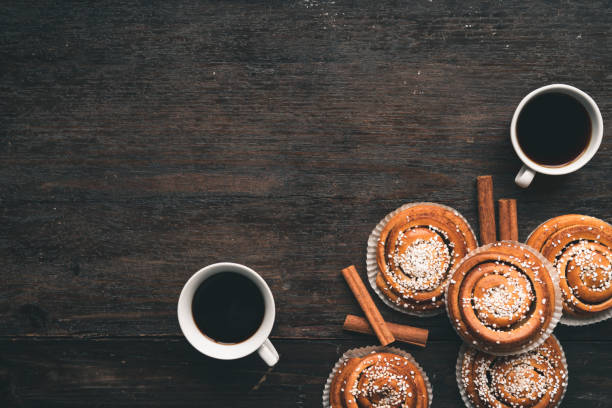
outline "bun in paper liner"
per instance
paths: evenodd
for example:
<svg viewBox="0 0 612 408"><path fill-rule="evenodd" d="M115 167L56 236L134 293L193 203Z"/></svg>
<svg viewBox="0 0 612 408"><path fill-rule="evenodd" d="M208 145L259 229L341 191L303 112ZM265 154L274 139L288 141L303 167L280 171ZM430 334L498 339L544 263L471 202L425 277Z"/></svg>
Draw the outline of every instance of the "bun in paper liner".
<svg viewBox="0 0 612 408"><path fill-rule="evenodd" d="M420 389L426 395L405 395L409 400L399 402L398 408L407 402L406 408L430 408L433 397L432 386L425 372L410 354L398 348L377 346L369 346L349 350L336 362L325 384L322 397L322 404L324 408L342 408L342 406L332 405L330 400L334 379L348 364L356 370L350 372L360 388L369 383L385 391L381 394L368 395L371 399L394 406L389 404L390 401L380 401L381 398L389 398L388 392L393 388L401 387L402 380L392 376L391 380L381 379L367 379L367 374L359 376L369 369L375 374L380 371L379 364L370 364L377 358L367 359L369 355L376 356L380 353L393 354L397 357L397 363L394 357L389 361L393 364L397 364L397 369L409 369L410 376L415 380L415 384L424 385L425 390ZM348 406L353 407L361 406L354 399ZM346 393L348 389L339 388L341 393ZM406 393L412 393L411 388L406 390Z"/></svg>
<svg viewBox="0 0 612 408"><path fill-rule="evenodd" d="M562 348L555 336L551 335L541 346L529 352L517 355L500 357L484 353L465 344L461 346L456 365L456 377L459 390L466 407L471 408L484 408L504 406L517 406L547 408L559 408L567 389L568 379L568 369L566 359Z"/></svg>
<svg viewBox="0 0 612 408"><path fill-rule="evenodd" d="M578 326L596 323L612 317L612 225L594 217L576 214L567 214L550 219L538 226L529 236L526 243L541 252L543 256L549 260L560 275L560 286L563 298L563 315L560 322L565 325Z"/></svg>
<svg viewBox="0 0 612 408"><path fill-rule="evenodd" d="M522 353L534 349L544 342L551 333L561 317L562 311L561 295L558 275L550 263L540 254L529 246L513 241L501 241L475 249L463 259L452 272L450 282L446 291L446 307L451 324L460 337L469 345L487 353L495 355L506 355Z"/></svg>
<svg viewBox="0 0 612 408"><path fill-rule="evenodd" d="M391 308L406 314L422 317L432 316L442 313L444 309L444 291L447 286L450 272L455 264L478 245L474 232L464 217L451 207L433 203L419 202L404 205L385 216L374 228L368 239L366 264L368 280L375 293Z"/></svg>

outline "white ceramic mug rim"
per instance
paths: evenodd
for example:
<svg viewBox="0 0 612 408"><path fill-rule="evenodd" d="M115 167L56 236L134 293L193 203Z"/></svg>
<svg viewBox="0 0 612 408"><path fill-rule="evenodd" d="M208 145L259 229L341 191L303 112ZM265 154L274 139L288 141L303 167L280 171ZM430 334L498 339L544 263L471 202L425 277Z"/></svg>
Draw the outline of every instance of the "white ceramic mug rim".
<svg viewBox="0 0 612 408"><path fill-rule="evenodd" d="M531 92L523 98L515 110L510 127L512 144L515 151L523 163L532 170L543 174L554 175L559 175L571 173L579 169L589 162L599 148L603 137L603 120L599 108L593 99L586 93L575 87L565 84L552 84L538 88ZM569 163L561 166L543 166L529 159L522 150L518 142L516 127L519 115L525 105L533 98L538 95L553 92L557 92L564 93L573 97L583 105L589 115L591 123L591 136L588 147L575 159Z"/></svg>
<svg viewBox="0 0 612 408"><path fill-rule="evenodd" d="M275 317L275 305L271 290L263 278L256 272L250 268L240 264L228 262L222 262L209 265L196 272L185 284L180 295L177 310L179 325L185 337L192 346L205 355L215 358L226 360L237 359L253 353L267 340L272 329ZM264 299L265 310L263 320L258 330L245 341L234 344L221 344L213 341L200 332L193 318L191 305L195 291L204 280L215 274L228 271L238 273L247 277L256 284Z"/></svg>

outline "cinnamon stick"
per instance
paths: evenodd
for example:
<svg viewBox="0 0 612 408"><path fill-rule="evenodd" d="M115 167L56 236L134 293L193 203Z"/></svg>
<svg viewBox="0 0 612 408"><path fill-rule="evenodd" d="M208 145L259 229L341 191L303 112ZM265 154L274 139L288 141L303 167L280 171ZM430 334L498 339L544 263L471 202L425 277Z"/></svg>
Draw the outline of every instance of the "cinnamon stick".
<svg viewBox="0 0 612 408"><path fill-rule="evenodd" d="M501 199L498 201L499 223L499 234L500 240L511 240L518 241L518 229L517 214L516 199Z"/></svg>
<svg viewBox="0 0 612 408"><path fill-rule="evenodd" d="M342 274L359 304L378 339L383 346L385 346L395 341L395 339L373 301L369 294L354 265L352 265L342 270Z"/></svg>
<svg viewBox="0 0 612 408"><path fill-rule="evenodd" d="M428 330L410 326L386 322L387 327L389 328L396 340L408 343L422 347L425 347L428 337ZM344 330L367 334L375 334L368 322L365 318L348 314L343 325Z"/></svg>
<svg viewBox="0 0 612 408"><path fill-rule="evenodd" d="M495 211L494 206L492 176L487 175L477 177L478 203L481 245L492 243L496 241Z"/></svg>

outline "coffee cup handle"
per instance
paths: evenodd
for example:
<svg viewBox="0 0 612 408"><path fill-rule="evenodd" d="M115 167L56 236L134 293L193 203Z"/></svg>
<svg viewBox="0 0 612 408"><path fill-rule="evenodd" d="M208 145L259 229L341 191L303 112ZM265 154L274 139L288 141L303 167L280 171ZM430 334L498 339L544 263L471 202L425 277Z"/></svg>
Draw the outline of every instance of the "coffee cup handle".
<svg viewBox="0 0 612 408"><path fill-rule="evenodd" d="M275 348L272 344L267 338L257 351L259 355L264 361L269 366L274 366L279 360L279 355Z"/></svg>
<svg viewBox="0 0 612 408"><path fill-rule="evenodd" d="M528 167L524 165L519 171L515 178L515 183L519 186L523 188L524 188L528 187L531 183L536 173L535 171Z"/></svg>

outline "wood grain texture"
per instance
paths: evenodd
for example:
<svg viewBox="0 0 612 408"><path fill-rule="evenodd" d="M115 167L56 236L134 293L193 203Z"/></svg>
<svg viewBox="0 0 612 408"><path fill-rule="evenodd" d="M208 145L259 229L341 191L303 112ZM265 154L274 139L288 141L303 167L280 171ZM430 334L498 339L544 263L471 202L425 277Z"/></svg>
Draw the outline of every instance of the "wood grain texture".
<svg viewBox="0 0 612 408"><path fill-rule="evenodd" d="M335 362L350 348L367 346L376 343L354 340L349 343L335 340L329 341L286 340L275 342L282 359L276 367L269 368L255 356L228 362L222 362L202 357L183 340L127 339L89 341L77 340L48 340L2 341L0 389L9 406L30 407L49 406L82 407L84 401L95 407L221 406L242 407L258 406L291 407L320 407L323 386ZM608 350L609 342L594 342L586 349L582 343L562 344L570 367L587 366L592 369L579 375L570 368L570 382L563 406L599 408L609 407L608 393L612 383L608 373L612 358ZM415 346L403 345L403 349L411 353L424 368L434 388L433 407L458 407L460 399L454 372L460 343L456 342L430 342L425 350Z"/></svg>
<svg viewBox="0 0 612 408"><path fill-rule="evenodd" d="M94 405L201 406L202 398L235 406L263 406L278 397L281 406L316 406L323 379L340 351L359 344L359 338L342 331L343 317L360 311L337 271L351 263L363 270L368 234L383 216L407 201L435 201L457 208L475 228L477 224L475 176L492 173L496 197L516 197L521 240L542 221L562 213L579 212L612 222L612 149L609 119L612 113L612 15L609 1L416 1L185 1L143 2L14 2L3 5L0 15L0 257L3 261L0 291L0 338L4 339L0 369L10 377L22 373L18 383L7 382L3 397L18 406L71 406ZM259 271L268 281L277 301L277 320L272 337L281 344L281 363L290 374L241 399L233 394L259 378L254 359L227 366L252 377L200 375L209 364L181 345L175 311L180 288L189 276L203 266L223 259L244 263ZM588 92L599 105L604 119L604 142L595 158L578 173L557 178L538 175L529 190L518 189L512 180L520 165L512 150L507 129L515 106L531 89L553 82L569 83ZM603 406L612 396L605 364L610 358L611 321L584 330L561 327L555 331L574 356L566 407ZM375 300L386 320L430 329L430 345L415 354L432 374L445 377L432 407L459 406L449 366L457 338L444 316L421 320L396 313ZM134 355L139 364L126 383L110 353ZM43 360L56 358L59 369L37 372L34 350L39 350Z"/></svg>

